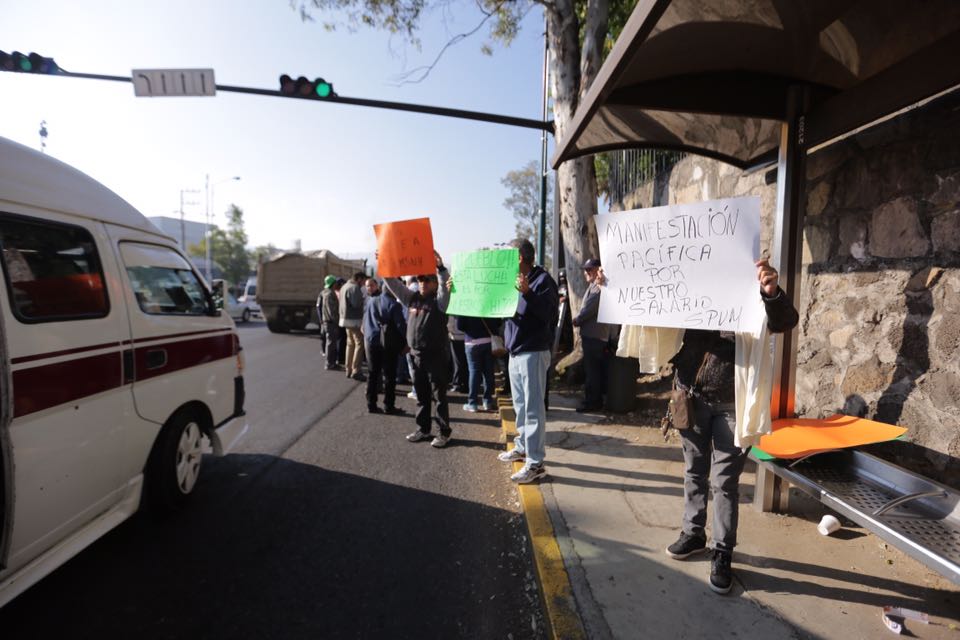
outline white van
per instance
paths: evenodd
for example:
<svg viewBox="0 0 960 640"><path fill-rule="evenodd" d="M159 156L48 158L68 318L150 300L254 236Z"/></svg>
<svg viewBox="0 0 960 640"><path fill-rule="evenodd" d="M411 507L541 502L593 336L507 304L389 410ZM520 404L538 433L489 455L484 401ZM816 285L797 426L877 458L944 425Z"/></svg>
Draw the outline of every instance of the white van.
<svg viewBox="0 0 960 640"><path fill-rule="evenodd" d="M262 320L262 312L260 306L256 301L257 287L257 276L251 276L248 279L240 296L238 297L238 301L244 308L249 310L251 316Z"/></svg>
<svg viewBox="0 0 960 640"><path fill-rule="evenodd" d="M218 454L228 451L245 432L243 361L233 320L215 309L208 287L171 238L164 235L125 201L83 173L19 144L0 138L0 441L0 607L134 513L143 499L159 509L174 509L194 490L203 451L208 444Z"/></svg>

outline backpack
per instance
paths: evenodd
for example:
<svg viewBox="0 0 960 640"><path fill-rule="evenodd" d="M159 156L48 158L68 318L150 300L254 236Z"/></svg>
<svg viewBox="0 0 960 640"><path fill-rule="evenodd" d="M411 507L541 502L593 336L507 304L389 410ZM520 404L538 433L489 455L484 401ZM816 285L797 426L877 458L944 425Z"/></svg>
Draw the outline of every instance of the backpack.
<svg viewBox="0 0 960 640"><path fill-rule="evenodd" d="M391 320L389 317L384 318L382 303L382 298L387 296L381 293L381 299L377 303L377 318L380 330L379 334L381 347L386 351L399 353L406 345L405 337Z"/></svg>

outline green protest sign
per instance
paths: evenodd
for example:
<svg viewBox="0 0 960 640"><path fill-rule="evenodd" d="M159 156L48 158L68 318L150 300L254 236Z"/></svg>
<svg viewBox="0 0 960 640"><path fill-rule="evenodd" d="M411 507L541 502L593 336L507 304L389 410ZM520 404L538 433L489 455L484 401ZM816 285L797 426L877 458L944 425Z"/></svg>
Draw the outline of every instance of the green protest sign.
<svg viewBox="0 0 960 640"><path fill-rule="evenodd" d="M447 313L452 315L480 317L504 318L513 316L516 311L519 293L516 289L516 281L519 267L518 249L506 249L484 250L454 254L451 266L451 275L453 282Z"/></svg>

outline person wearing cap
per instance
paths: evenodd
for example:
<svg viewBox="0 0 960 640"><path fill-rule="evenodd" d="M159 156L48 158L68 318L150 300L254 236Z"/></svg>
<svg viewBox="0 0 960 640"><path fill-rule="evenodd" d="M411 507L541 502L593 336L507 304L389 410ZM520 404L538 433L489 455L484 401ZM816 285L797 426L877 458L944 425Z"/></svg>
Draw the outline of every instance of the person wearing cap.
<svg viewBox="0 0 960 640"><path fill-rule="evenodd" d="M535 250L530 240L517 240L513 245L519 249L519 270L516 287L520 294L516 313L505 323L505 345L509 353L509 372L511 392L516 418L517 436L512 450L500 453L497 458L503 462L524 461L522 469L510 477L516 483L529 483L547 475L544 465L545 451L546 409L545 402L547 375L551 359L553 341L559 310L559 297L557 284L543 268L535 264Z"/></svg>
<svg viewBox="0 0 960 640"><path fill-rule="evenodd" d="M611 354L608 343L616 334L616 326L597 321L599 306L601 261L592 257L584 262L583 269L588 286L580 311L572 321L573 326L580 329L585 377L584 401L576 408L578 412L596 411L602 409L607 383L607 370Z"/></svg>
<svg viewBox="0 0 960 640"><path fill-rule="evenodd" d="M337 364L337 358L339 343L339 306L338 295L339 285L336 277L332 275L327 275L324 280L324 287L318 300L318 314L320 318L322 330L325 336L326 370L339 370L340 368Z"/></svg>
<svg viewBox="0 0 960 640"><path fill-rule="evenodd" d="M432 438L431 445L436 448L444 448L451 438L447 392L450 349L448 338L446 311L449 299L447 284L449 274L439 254L435 252L437 273L418 275L419 292L412 292L399 278L384 278L384 286L408 309L407 341L412 357L414 373L414 387L417 397L417 410L415 418L418 430L406 436L407 441L414 443L431 438L432 423L432 397L436 398L436 416L440 434Z"/></svg>

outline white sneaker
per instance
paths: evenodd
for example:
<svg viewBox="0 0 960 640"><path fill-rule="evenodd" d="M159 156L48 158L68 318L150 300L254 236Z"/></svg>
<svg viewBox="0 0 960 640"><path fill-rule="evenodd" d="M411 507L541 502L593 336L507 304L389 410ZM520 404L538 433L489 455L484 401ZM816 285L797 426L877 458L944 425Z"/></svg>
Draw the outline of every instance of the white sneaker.
<svg viewBox="0 0 960 640"><path fill-rule="evenodd" d="M483 401L483 411L492 412L497 410L496 402Z"/></svg>
<svg viewBox="0 0 960 640"><path fill-rule="evenodd" d="M508 451L502 452L498 454L498 460L504 462L508 462L521 461L525 459L525 453L515 448Z"/></svg>
<svg viewBox="0 0 960 640"><path fill-rule="evenodd" d="M428 439L432 436L428 433L425 433L418 430L406 436L406 438L409 442L413 443Z"/></svg>
<svg viewBox="0 0 960 640"><path fill-rule="evenodd" d="M431 441L431 446L437 448L442 448L446 446L450 440L450 436L438 435Z"/></svg>
<svg viewBox="0 0 960 640"><path fill-rule="evenodd" d="M521 484L526 484L534 481L547 475L546 470L542 464L536 466L526 465L518 472L511 475L511 480L516 483Z"/></svg>
<svg viewBox="0 0 960 640"><path fill-rule="evenodd" d="M407 395L408 398L416 400L417 399L417 395L415 391L413 390L411 390Z"/></svg>
<svg viewBox="0 0 960 640"><path fill-rule="evenodd" d="M478 411L478 409L477 405L470 403L465 403L462 408L465 412L469 412L474 413Z"/></svg>

